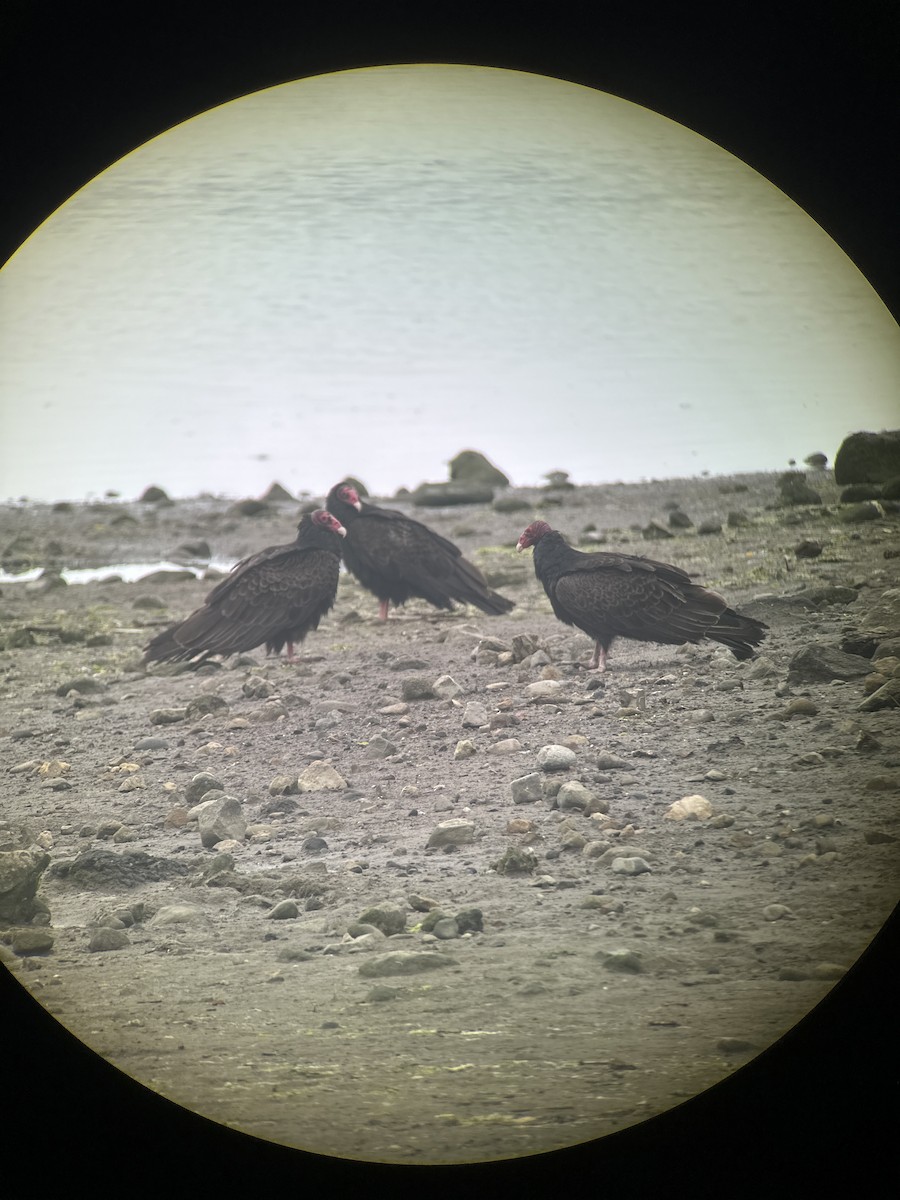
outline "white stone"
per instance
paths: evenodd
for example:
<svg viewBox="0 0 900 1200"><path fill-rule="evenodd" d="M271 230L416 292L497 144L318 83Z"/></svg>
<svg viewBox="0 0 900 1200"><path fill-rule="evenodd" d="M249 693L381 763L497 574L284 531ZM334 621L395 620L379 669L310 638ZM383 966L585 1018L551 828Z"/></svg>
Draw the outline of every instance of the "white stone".
<svg viewBox="0 0 900 1200"><path fill-rule="evenodd" d="M701 795L692 795L683 798L673 803L664 815L666 819L679 821L686 820L705 820L711 818L713 811L710 802Z"/></svg>
<svg viewBox="0 0 900 1200"><path fill-rule="evenodd" d="M428 847L436 847L448 845L457 845L473 841L475 827L474 823L460 818L456 818L439 823L432 832L427 843Z"/></svg>
<svg viewBox="0 0 900 1200"><path fill-rule="evenodd" d="M586 786L578 781L570 781L563 784L558 793L556 798L559 809L574 809L583 810L592 798L592 794Z"/></svg>
<svg viewBox="0 0 900 1200"><path fill-rule="evenodd" d="M186 903L163 906L149 919L148 924L154 926L185 923L206 920L206 914L198 905Z"/></svg>
<svg viewBox="0 0 900 1200"><path fill-rule="evenodd" d="M540 799L542 795L542 781L540 772L534 772L513 780L510 785L513 800L514 804L520 804L534 802Z"/></svg>
<svg viewBox="0 0 900 1200"><path fill-rule="evenodd" d="M487 750L488 754L500 756L516 753L523 749L522 743L516 738L507 738L498 741L490 745Z"/></svg>
<svg viewBox="0 0 900 1200"><path fill-rule="evenodd" d="M575 752L561 745L550 744L541 748L537 756L538 763L543 771L547 772L568 769L576 764L577 758Z"/></svg>
<svg viewBox="0 0 900 1200"><path fill-rule="evenodd" d="M439 699L452 699L461 693L463 689L459 683L448 674L443 674L432 685L434 693Z"/></svg>
<svg viewBox="0 0 900 1200"><path fill-rule="evenodd" d="M462 723L463 727L480 727L487 724L489 720L489 715L485 707L479 703L475 702L469 702L465 707L462 719Z"/></svg>
<svg viewBox="0 0 900 1200"><path fill-rule="evenodd" d="M198 827L202 844L206 847L210 848L225 840L242 841L246 833L246 823L240 801L235 797L218 792L216 798L198 805L193 811L197 813Z"/></svg>
<svg viewBox="0 0 900 1200"><path fill-rule="evenodd" d="M569 690L567 684L558 680L540 680L525 686L525 696L531 703L567 703L570 699Z"/></svg>
<svg viewBox="0 0 900 1200"><path fill-rule="evenodd" d="M477 750L475 744L469 739L463 739L458 742L454 751L454 759L459 760L467 758L476 754Z"/></svg>
<svg viewBox="0 0 900 1200"><path fill-rule="evenodd" d="M618 857L614 859L611 864L611 869L613 872L632 876L651 871L651 867L643 858L633 856L629 857Z"/></svg>
<svg viewBox="0 0 900 1200"><path fill-rule="evenodd" d="M348 784L332 765L320 762L314 762L307 767L299 777L298 786L300 792L333 791L344 790Z"/></svg>
<svg viewBox="0 0 900 1200"><path fill-rule="evenodd" d="M763 915L766 920L770 922L786 918L793 919L794 915L789 907L782 904L772 903L763 908Z"/></svg>

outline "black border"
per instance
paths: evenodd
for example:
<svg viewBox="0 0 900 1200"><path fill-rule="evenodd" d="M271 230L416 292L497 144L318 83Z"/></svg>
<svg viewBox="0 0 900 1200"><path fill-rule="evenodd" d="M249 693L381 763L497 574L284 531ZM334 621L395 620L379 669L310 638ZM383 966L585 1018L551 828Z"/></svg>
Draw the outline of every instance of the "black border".
<svg viewBox="0 0 900 1200"><path fill-rule="evenodd" d="M79 1042L39 1005L5 968L0 967L0 1011L3 1015L2 1135L4 1144L3 1184L31 1181L54 1163L97 1195L113 1195L137 1179L143 1188L200 1189L196 1194L253 1194L282 1185L389 1188L394 1196L449 1195L468 1187L505 1195L544 1196L572 1186L627 1197L767 1197L889 1195L882 1182L895 1175L897 1102L900 1086L897 1014L900 1003L900 909L896 911L854 967L812 1012L775 1045L716 1086L663 1115L600 1140L556 1152L496 1162L446 1167L378 1165L309 1154L240 1134L183 1109L133 1081Z"/></svg>
<svg viewBox="0 0 900 1200"><path fill-rule="evenodd" d="M731 1L727 4L561 3L550 4L306 3L202 4L53 3L7 0L0 7L0 102L4 111L2 261L65 199L106 166L159 132L229 99L300 76L359 66L414 61L473 63L533 71L597 87L663 113L727 148L774 182L811 214L849 254L896 316L900 311L900 171L900 7L891 0L858 0L844 5ZM2 1027L0 1082L4 1183L38 1178L56 1166L98 1194L115 1194L132 1179L148 1186L236 1190L327 1184L444 1195L469 1186L537 1197L565 1188L615 1190L625 1196L795 1196L848 1188L880 1194L893 1162L900 1062L895 1018L900 1008L897 914L869 951L819 1008L775 1047L718 1087L653 1121L587 1146L529 1159L448 1169L382 1167L305 1155L240 1135L189 1114L129 1080L72 1038L0 968Z"/></svg>

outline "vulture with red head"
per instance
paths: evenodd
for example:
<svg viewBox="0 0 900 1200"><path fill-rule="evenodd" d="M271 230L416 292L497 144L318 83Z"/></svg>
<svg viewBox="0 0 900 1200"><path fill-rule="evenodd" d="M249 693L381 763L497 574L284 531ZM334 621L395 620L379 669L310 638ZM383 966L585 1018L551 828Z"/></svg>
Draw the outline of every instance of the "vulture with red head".
<svg viewBox="0 0 900 1200"><path fill-rule="evenodd" d="M492 616L506 613L514 607L513 602L491 589L479 569L463 557L459 547L421 523L396 510L388 509L361 500L356 489L348 481L334 485L326 498L326 507L346 527L347 535L342 547L345 565L362 585L378 598L380 620L386 621L389 604L402 605L411 597L418 597L438 608L452 610L454 601L473 605Z"/></svg>
<svg viewBox="0 0 900 1200"><path fill-rule="evenodd" d="M638 556L603 552L585 553L578 551L544 521L535 521L527 527L517 542L517 551L533 546L535 574L544 587L557 618L586 632L596 642L589 669L605 670L609 648L616 637L666 644L698 643L704 637L725 645L740 661L752 657L765 636L766 624L735 612L719 594L692 582L682 569Z"/></svg>
<svg viewBox="0 0 900 1200"><path fill-rule="evenodd" d="M341 540L346 532L335 516L321 509L302 517L294 543L267 548L237 563L228 576L209 592L204 605L180 623L158 634L145 648L144 662L203 660L213 655L233 655L265 644L267 652L277 654L287 645L287 661L294 661L294 648L334 605L340 569Z"/></svg>

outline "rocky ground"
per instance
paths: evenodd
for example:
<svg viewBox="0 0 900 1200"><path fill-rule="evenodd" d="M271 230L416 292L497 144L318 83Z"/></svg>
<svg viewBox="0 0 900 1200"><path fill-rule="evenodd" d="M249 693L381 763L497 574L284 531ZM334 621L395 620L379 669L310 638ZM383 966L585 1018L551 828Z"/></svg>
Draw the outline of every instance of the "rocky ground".
<svg viewBox="0 0 900 1200"><path fill-rule="evenodd" d="M0 508L4 569L51 568L34 583L3 581L0 596L3 788L0 876L0 954L8 971L64 1026L121 1070L189 1110L270 1141L349 1159L398 1163L452 1163L514 1158L595 1140L673 1108L747 1064L812 1010L862 954L897 902L900 631L898 516L871 502L842 507L829 474L808 474L824 504L790 503L773 475L510 492L505 513L487 505L414 512L457 543L517 605L508 617L438 613L415 601L379 625L376 600L343 575L335 608L292 666L257 653L199 669L143 668L139 650L154 632L197 607L212 584L190 572L60 586L53 570L129 563L227 561L294 536L297 501L245 516L223 500ZM537 511L576 542L674 561L771 626L760 656L743 664L716 645L680 649L616 642L606 677L585 671L591 642L558 622L515 539Z"/></svg>

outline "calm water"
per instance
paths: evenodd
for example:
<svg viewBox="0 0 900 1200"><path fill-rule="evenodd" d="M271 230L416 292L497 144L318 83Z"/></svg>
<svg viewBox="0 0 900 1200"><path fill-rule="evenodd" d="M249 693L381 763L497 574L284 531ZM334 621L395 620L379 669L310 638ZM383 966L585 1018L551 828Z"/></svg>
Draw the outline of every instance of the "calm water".
<svg viewBox="0 0 900 1200"><path fill-rule="evenodd" d="M586 88L504 71L413 67L351 72L286 85L217 109L138 149L79 193L28 241L2 272L0 496L75 498L113 488L130 497L154 481L175 494L258 494L276 479L293 491L321 492L349 472L380 493L446 476L446 461L464 447L481 448L519 484L537 483L548 470L565 469L579 482L774 468L817 449L832 455L846 431L896 424L900 391L900 330L849 260L793 203L734 157L664 118Z"/></svg>

